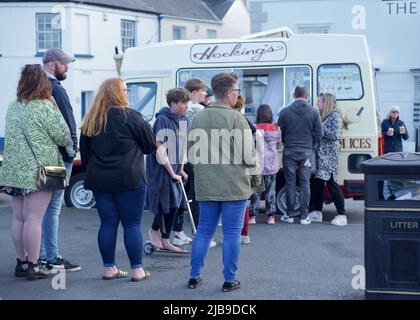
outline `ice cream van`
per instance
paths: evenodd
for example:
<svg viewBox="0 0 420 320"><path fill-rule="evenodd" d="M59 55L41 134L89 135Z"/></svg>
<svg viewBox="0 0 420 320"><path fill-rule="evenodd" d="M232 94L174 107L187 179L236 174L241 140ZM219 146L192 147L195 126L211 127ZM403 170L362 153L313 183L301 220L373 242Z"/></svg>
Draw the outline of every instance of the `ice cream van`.
<svg viewBox="0 0 420 320"><path fill-rule="evenodd" d="M262 103L270 105L276 118L282 108L289 105L293 100L293 89L300 84L309 88L311 104L315 104L317 97L321 92L334 94L345 121L340 159L340 174L339 181L346 198L362 199L364 182L360 167L361 162L377 156L381 153L382 145L377 117L374 74L365 37L357 35L313 34L293 34L287 27L271 31L252 35L245 38L223 40L175 41L153 44L126 50L122 61L121 74L126 80L129 88L129 99L131 107L141 112L146 120L153 124L156 114L165 103L165 95L168 90L176 86L183 86L188 79L195 77L200 78L210 87L211 78L216 74L223 71L232 71L238 73L241 93L246 99L245 114L251 121L255 121L257 107ZM278 205L280 210L285 207L281 190L284 184L282 170L278 175Z"/></svg>

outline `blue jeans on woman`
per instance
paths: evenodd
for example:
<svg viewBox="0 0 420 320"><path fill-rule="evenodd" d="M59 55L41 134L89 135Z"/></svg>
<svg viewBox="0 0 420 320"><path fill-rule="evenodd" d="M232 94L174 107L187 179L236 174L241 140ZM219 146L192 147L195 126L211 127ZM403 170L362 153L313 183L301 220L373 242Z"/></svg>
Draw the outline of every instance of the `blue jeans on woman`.
<svg viewBox="0 0 420 320"><path fill-rule="evenodd" d="M140 225L143 212L147 189L146 185L143 181L138 188L129 191L108 193L98 192L94 192L98 212L100 217L101 223L98 235L98 243L103 262L104 267L112 267L116 265L115 260L116 243L119 224L121 221L124 231L124 243L130 262L132 269L143 268L142 261L143 237L141 231Z"/></svg>
<svg viewBox="0 0 420 320"><path fill-rule="evenodd" d="M244 222L247 199L236 201L216 201L200 202L200 215L198 229L193 241L192 248L191 267L190 278L197 278L201 275L201 271L204 265L204 261L208 253L210 243L217 228L220 216L222 217L223 245L223 249L224 277L226 282L231 282L236 280L236 275L240 251L240 237Z"/></svg>

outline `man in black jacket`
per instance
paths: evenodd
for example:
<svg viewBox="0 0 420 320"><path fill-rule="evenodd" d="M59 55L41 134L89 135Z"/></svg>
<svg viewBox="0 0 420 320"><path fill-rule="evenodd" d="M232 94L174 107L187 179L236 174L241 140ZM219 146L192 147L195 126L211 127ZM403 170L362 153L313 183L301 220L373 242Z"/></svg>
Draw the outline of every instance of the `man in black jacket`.
<svg viewBox="0 0 420 320"><path fill-rule="evenodd" d="M52 93L56 103L70 130L73 142L73 146L69 146L65 148L60 148L60 152L63 158L68 177L68 179L71 175L72 165L77 149L78 142L77 139L77 129L72 107L68 96L65 89L61 85L60 81L64 81L67 77L68 68L68 64L75 61L60 49L50 49L43 56L44 69L48 76L52 86ZM48 269L64 269L67 271L81 271L81 266L70 263L68 260L62 258L59 253L58 238L58 234L59 216L61 212L61 208L64 195L64 190L60 190L54 192L51 200L43 219L41 249L40 256L41 260Z"/></svg>
<svg viewBox="0 0 420 320"><path fill-rule="evenodd" d="M319 147L323 135L322 122L318 111L312 106L307 103L308 95L306 87L296 87L294 94L295 102L288 107L283 109L279 116L278 125L281 129L283 144L284 144L283 159L283 165L286 184L286 194L287 214L280 219L284 222L293 223L295 203L296 181L297 170L299 170L300 200L300 223L306 225L311 223L308 217L308 213L310 197L310 176L316 165L314 154Z"/></svg>

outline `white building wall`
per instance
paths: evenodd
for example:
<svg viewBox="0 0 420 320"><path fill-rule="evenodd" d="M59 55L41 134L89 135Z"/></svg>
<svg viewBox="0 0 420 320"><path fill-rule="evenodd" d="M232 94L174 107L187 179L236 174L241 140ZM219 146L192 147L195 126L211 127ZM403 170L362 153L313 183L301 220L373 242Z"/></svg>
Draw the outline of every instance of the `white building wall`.
<svg viewBox="0 0 420 320"><path fill-rule="evenodd" d="M72 56L79 54L87 55L82 57L76 56L77 61L71 64L69 68L68 79L62 82L68 93L73 107L76 120L79 126L82 119L82 109L81 92L86 91L96 92L103 80L117 75L113 55L115 46L121 47L121 19L136 20L137 36L137 45L144 45L148 43L158 41L158 16L120 10L112 10L99 7L71 4L60 4L56 6L52 4L32 3L19 4L13 3L1 3L0 10L0 59L0 140L4 137L5 116L9 102L15 99L15 94L21 68L26 64L42 63L41 57L36 57L36 13L48 13L61 12L62 40L62 49ZM90 52L75 52L75 48L81 48L77 43L79 35L89 32ZM84 30L84 26L73 22L76 14L89 15L89 30Z"/></svg>
<svg viewBox="0 0 420 320"><path fill-rule="evenodd" d="M207 39L207 30L217 30L217 38L220 38L223 33L223 27L222 23L218 22L204 22L196 20L189 20L181 19L173 17L164 16L161 21L161 41L169 41L173 40L173 26L181 27L185 27L186 33L186 39L190 40L193 39Z"/></svg>
<svg viewBox="0 0 420 320"><path fill-rule="evenodd" d="M1 44L0 53L3 55L0 58L0 138L4 137L5 121L5 117L8 105L12 100L16 98L16 91L21 69L25 64L39 63L40 59L36 57L36 23L35 12L50 12L50 6L39 5L35 6L29 4L25 7L13 4L0 4L0 38Z"/></svg>
<svg viewBox="0 0 420 320"><path fill-rule="evenodd" d="M400 117L408 127L413 129L413 107L414 87L412 74L408 72L378 72L376 78L377 78L378 96L378 101L381 109L380 111L382 118L385 118L393 105L396 104L401 107L401 113ZM414 130L411 130L411 140L414 140Z"/></svg>
<svg viewBox="0 0 420 320"><path fill-rule="evenodd" d="M362 34L366 35L374 67L379 69L377 73L378 89L378 98L382 119L386 116L387 111L394 104L400 105L402 109L401 119L409 126L411 141L414 136L414 131L412 118L414 99L414 75L410 70L420 68L420 0L402 1L358 0L301 0L297 1L283 0L248 0L248 4L251 11L252 31L256 32L286 26L297 32L300 25L329 25L329 33L341 33ZM357 30L357 17L361 17L361 28ZM407 144L408 148L413 148L412 144ZM397 13L396 4L400 7Z"/></svg>
<svg viewBox="0 0 420 320"><path fill-rule="evenodd" d="M162 20L162 26L161 37L162 41L168 41L173 40L173 26L186 27L186 40L199 39L204 39L208 38L207 30L216 30L218 39L237 38L249 34L251 29L251 20L249 12L245 3L241 0L237 0L232 5L230 9L225 16L222 22L213 22L197 21L164 16Z"/></svg>
<svg viewBox="0 0 420 320"><path fill-rule="evenodd" d="M251 19L249 11L245 3L241 0L235 1L230 9L224 17L223 21L225 28L222 30L224 31L221 38L238 38L242 36L247 35L251 33Z"/></svg>

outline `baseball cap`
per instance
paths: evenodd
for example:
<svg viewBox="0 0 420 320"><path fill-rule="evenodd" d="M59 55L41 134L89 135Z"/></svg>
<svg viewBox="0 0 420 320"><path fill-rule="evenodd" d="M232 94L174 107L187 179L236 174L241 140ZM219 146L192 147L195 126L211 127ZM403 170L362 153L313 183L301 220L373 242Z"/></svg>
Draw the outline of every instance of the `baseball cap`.
<svg viewBox="0 0 420 320"><path fill-rule="evenodd" d="M75 59L68 56L65 52L60 49L54 48L55 49L50 49L46 52L45 53L43 57L43 62L44 64L50 62L56 61L60 62L64 64L68 64L75 61Z"/></svg>
<svg viewBox="0 0 420 320"><path fill-rule="evenodd" d="M210 97L214 96L214 94L211 88L210 88L206 86L206 92L207 90L206 97Z"/></svg>

